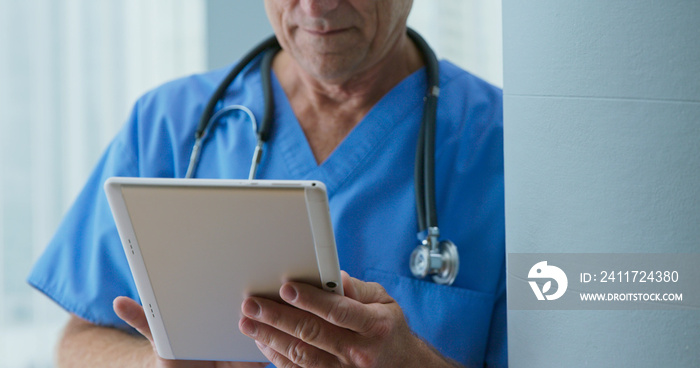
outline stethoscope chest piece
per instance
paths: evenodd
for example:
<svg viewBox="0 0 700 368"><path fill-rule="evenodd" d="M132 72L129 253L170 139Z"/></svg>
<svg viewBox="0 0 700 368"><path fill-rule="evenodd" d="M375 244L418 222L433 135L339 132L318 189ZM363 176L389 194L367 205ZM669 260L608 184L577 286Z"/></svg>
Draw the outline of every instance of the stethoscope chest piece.
<svg viewBox="0 0 700 368"><path fill-rule="evenodd" d="M412 253L410 259L410 268L413 275L418 278L424 278L429 275L435 283L443 285L451 285L455 280L459 270L459 254L456 245L449 240L442 240L432 250L428 240L417 246Z"/></svg>

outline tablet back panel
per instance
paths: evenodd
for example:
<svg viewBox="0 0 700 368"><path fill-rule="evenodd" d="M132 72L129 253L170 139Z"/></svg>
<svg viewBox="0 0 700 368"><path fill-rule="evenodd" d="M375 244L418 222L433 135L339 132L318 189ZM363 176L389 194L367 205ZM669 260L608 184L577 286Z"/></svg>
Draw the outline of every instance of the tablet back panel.
<svg viewBox="0 0 700 368"><path fill-rule="evenodd" d="M322 287L323 283L318 264L336 261L332 270L337 270L337 259L328 210L327 198L322 184L309 182L256 182L255 186L247 182L226 186L222 180L206 186L178 185L164 185L156 179L139 183L121 183L111 190L120 196L129 220L118 225L143 304L149 318L160 355L167 358L221 360L266 361L252 340L239 332L240 305L247 293L278 299L278 291L283 280L298 280ZM325 268L325 281L331 280L339 284L339 272L329 271Z"/></svg>

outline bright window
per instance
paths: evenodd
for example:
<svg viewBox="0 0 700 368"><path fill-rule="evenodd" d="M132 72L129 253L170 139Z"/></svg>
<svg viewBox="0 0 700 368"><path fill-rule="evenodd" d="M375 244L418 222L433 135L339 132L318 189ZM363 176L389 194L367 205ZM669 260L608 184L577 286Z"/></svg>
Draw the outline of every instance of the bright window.
<svg viewBox="0 0 700 368"><path fill-rule="evenodd" d="M77 194L106 145L125 120L132 104L140 94L166 80L205 69L205 5L203 0L0 0L0 368L51 367L53 345L67 315L51 301L28 286L25 280L32 265L53 234L62 216Z"/></svg>
<svg viewBox="0 0 700 368"><path fill-rule="evenodd" d="M439 57L447 59L461 67L497 86L503 86L501 0L414 0L414 5L408 20L408 24L419 32L428 42Z"/></svg>

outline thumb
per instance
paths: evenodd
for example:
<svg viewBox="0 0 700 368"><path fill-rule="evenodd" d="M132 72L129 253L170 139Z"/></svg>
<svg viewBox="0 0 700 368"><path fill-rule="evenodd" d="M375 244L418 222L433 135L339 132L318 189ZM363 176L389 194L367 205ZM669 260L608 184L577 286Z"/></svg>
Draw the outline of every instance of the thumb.
<svg viewBox="0 0 700 368"><path fill-rule="evenodd" d="M345 296L365 304L377 303L386 304L394 302L394 301L380 284L373 282L366 282L352 277L344 271L341 271L341 275Z"/></svg>
<svg viewBox="0 0 700 368"><path fill-rule="evenodd" d="M113 304L113 308L118 317L120 318L148 339L153 346L153 338L142 306L132 299L124 296L121 296L114 299Z"/></svg>

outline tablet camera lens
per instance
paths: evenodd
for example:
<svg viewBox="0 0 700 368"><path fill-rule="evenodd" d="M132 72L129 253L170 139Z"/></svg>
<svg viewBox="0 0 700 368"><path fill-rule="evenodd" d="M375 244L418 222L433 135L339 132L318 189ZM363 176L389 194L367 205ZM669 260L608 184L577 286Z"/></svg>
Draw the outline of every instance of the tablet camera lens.
<svg viewBox="0 0 700 368"><path fill-rule="evenodd" d="M327 287L332 289L337 287L337 284L336 283L331 281L332 282L327 282L326 285Z"/></svg>

